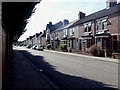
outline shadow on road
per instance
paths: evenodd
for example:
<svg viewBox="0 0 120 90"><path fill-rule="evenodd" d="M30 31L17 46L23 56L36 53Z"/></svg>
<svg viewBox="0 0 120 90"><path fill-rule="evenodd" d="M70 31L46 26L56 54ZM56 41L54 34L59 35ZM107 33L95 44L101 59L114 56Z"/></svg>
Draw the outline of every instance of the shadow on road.
<svg viewBox="0 0 120 90"><path fill-rule="evenodd" d="M82 90L87 88L91 88L93 90L93 89L95 90L99 89L104 90L113 90L115 89L109 86L111 85L102 84L104 83L93 80L81 77L68 75L69 74L64 74L60 72L56 71L56 67L52 65L50 65L48 61L47 63L44 59L44 57L39 55L39 56L32 55L32 54L26 51L22 50L20 51L18 52L20 52L29 59L32 64L36 66L39 71L40 69L42 73L46 76L54 83L60 88L62 89L71 88L80 88ZM57 61L57 58L56 59Z"/></svg>

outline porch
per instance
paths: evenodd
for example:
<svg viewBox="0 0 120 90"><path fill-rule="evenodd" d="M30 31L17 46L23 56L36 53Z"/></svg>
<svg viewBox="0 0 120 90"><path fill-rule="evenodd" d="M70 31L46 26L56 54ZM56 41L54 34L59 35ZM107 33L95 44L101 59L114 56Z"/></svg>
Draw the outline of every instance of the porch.
<svg viewBox="0 0 120 90"><path fill-rule="evenodd" d="M80 43L79 41L80 45L80 50L83 51L88 51L88 50L94 43L94 37L90 35L88 36L81 36L80 40L79 38Z"/></svg>

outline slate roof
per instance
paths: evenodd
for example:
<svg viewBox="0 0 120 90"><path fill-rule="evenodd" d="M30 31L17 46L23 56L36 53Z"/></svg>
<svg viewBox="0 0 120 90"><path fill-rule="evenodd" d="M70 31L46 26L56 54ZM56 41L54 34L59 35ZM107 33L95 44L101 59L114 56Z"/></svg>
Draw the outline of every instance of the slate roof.
<svg viewBox="0 0 120 90"><path fill-rule="evenodd" d="M46 29L49 28L51 33L53 31L55 30L63 25L62 21L59 21L59 22L53 25L47 24Z"/></svg>
<svg viewBox="0 0 120 90"><path fill-rule="evenodd" d="M70 27L79 20L75 20L71 22L65 25L66 26L63 25L59 28L53 31L52 34L54 32L58 32L62 30Z"/></svg>
<svg viewBox="0 0 120 90"><path fill-rule="evenodd" d="M118 3L118 4L108 9L104 9L89 15L84 18L77 21L77 22L72 25L73 26L75 26L89 21L103 17L104 17L117 12L120 12L120 3Z"/></svg>

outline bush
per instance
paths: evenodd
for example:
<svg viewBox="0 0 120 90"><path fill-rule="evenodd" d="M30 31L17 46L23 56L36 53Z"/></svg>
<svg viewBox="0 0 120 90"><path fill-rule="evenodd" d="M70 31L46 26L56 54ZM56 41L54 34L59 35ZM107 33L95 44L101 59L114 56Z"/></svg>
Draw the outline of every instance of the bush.
<svg viewBox="0 0 120 90"><path fill-rule="evenodd" d="M47 49L51 49L51 44L48 44L47 47Z"/></svg>
<svg viewBox="0 0 120 90"><path fill-rule="evenodd" d="M60 47L62 51L67 51L67 45L65 44L60 44Z"/></svg>
<svg viewBox="0 0 120 90"><path fill-rule="evenodd" d="M93 45L89 48L89 52L94 56L100 56L100 51L101 51L100 47L99 47L95 44Z"/></svg>

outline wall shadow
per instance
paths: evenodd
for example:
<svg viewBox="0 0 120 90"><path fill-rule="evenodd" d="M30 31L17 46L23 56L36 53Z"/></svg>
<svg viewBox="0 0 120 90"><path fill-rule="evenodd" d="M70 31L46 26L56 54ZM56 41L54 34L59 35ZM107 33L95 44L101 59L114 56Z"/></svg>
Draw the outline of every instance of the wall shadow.
<svg viewBox="0 0 120 90"><path fill-rule="evenodd" d="M64 74L56 70L56 67L52 65L48 62L45 61L44 57L39 55L40 56L34 55L33 55L29 52L22 50L18 51L20 52L26 57L30 60L31 63L37 67L36 70L40 71L41 69L41 73L42 73L46 76L61 89L65 89L66 90L68 88L79 88L81 90L86 89L99 90L97 89L106 90L113 90L116 89L109 86L111 85L108 85L104 84L104 83L89 79L82 77L74 76L66 74Z"/></svg>

